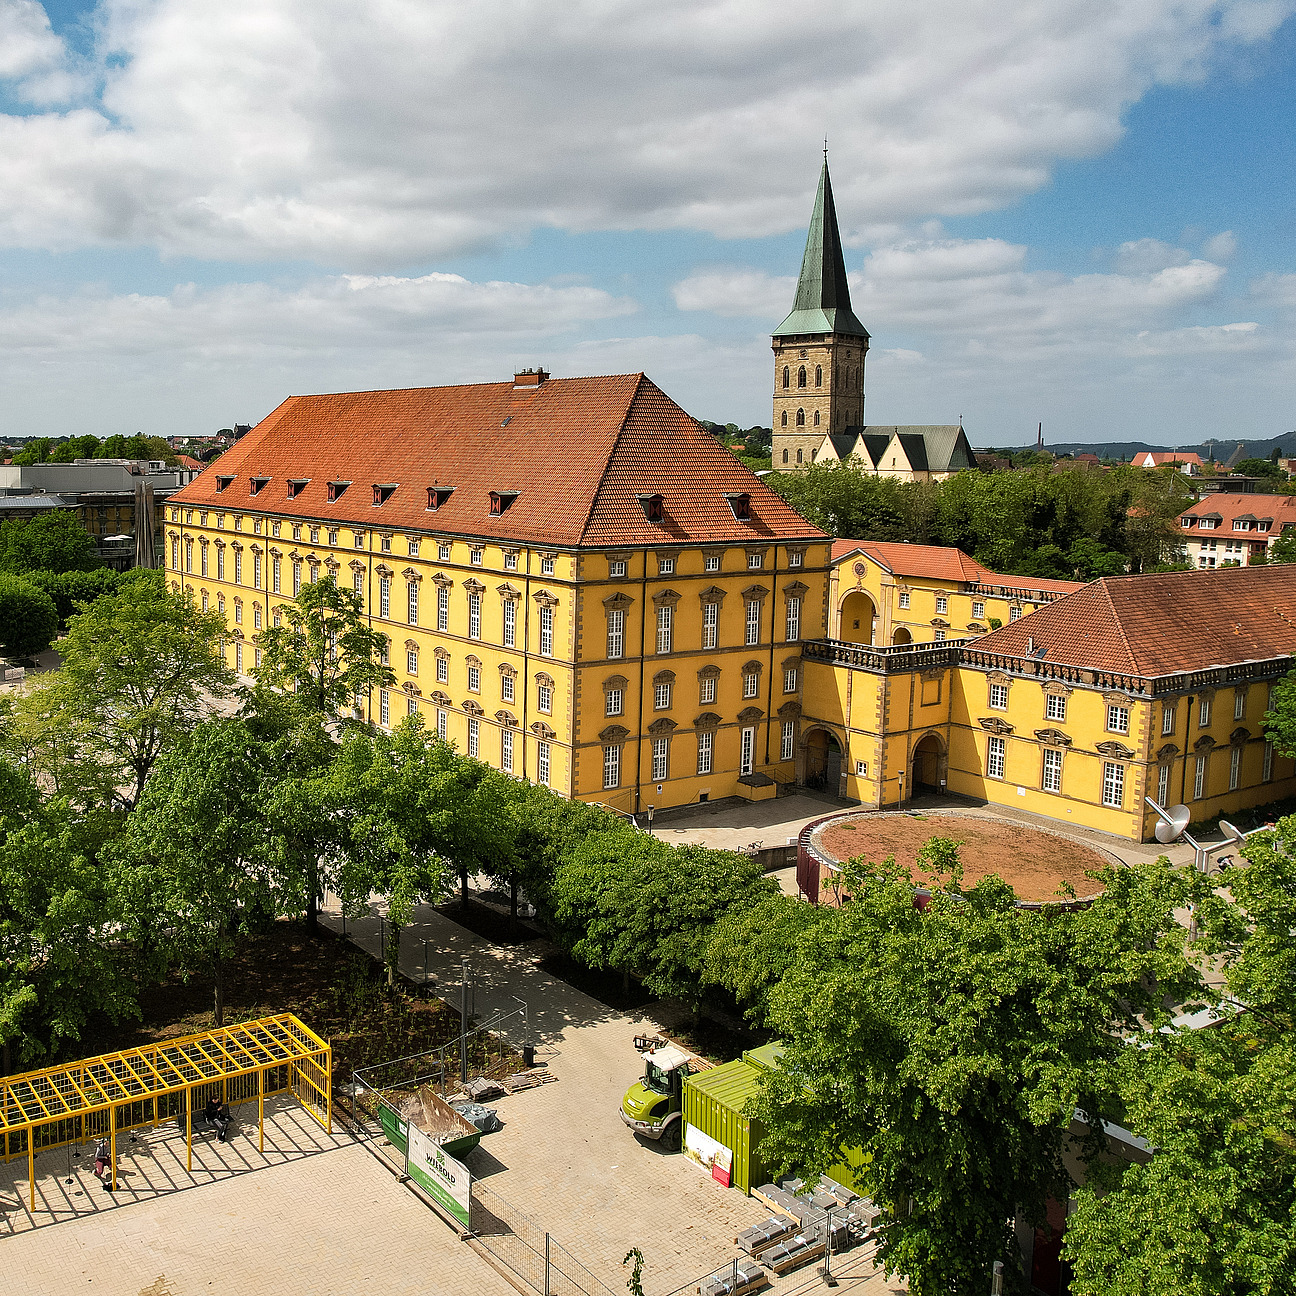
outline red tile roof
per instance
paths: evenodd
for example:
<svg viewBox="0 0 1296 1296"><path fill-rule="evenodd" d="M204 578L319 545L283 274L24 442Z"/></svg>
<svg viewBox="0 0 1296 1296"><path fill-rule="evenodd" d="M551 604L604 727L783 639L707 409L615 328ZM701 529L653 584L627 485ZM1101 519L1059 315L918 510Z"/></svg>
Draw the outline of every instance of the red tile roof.
<svg viewBox="0 0 1296 1296"><path fill-rule="evenodd" d="M1149 459L1153 466L1163 466L1171 464L1196 465L1201 466L1202 461L1196 452L1178 452L1150 451L1137 453L1131 462L1132 466L1145 467L1149 466Z"/></svg>
<svg viewBox="0 0 1296 1296"><path fill-rule="evenodd" d="M403 530L421 530L535 544L604 546L697 543L734 543L825 538L641 373L609 377L554 379L517 391L512 382L290 397L169 502ZM500 517L488 515L490 491L518 491L517 498ZM736 520L725 492L749 494L751 520ZM650 523L637 495L662 495L663 521ZM426 509L429 486L455 489L435 512ZM397 489L381 507L372 504L375 484L396 484ZM352 483L334 504L326 500L330 481ZM287 499L287 480L308 480L296 498ZM249 494L253 476L271 479L255 498ZM217 484L227 476L235 479L219 494Z"/></svg>
<svg viewBox="0 0 1296 1296"><path fill-rule="evenodd" d="M198 471L204 470L207 466L204 462L186 454L181 453L176 456L180 466L186 469Z"/></svg>
<svg viewBox="0 0 1296 1296"><path fill-rule="evenodd" d="M1212 530L1212 535L1229 531L1235 519L1245 516L1261 519L1272 519L1273 523L1268 532L1258 533L1255 538L1280 534L1284 526L1296 526L1296 495L1243 494L1209 494L1179 515L1181 528L1190 536L1201 533L1200 525L1195 522L1190 527L1182 528L1183 518L1195 519L1217 516L1221 519L1220 525Z"/></svg>
<svg viewBox="0 0 1296 1296"><path fill-rule="evenodd" d="M894 542L880 542L853 540L835 540L832 549L832 561L834 565L856 553L863 553L895 575L925 578L950 582L993 585L1008 589L1066 594L1081 588L1082 582L1007 575L993 572L957 548Z"/></svg>
<svg viewBox="0 0 1296 1296"><path fill-rule="evenodd" d="M1049 662L1150 677L1296 653L1296 564L1102 578L975 642L975 651L1025 656L1044 647Z"/></svg>

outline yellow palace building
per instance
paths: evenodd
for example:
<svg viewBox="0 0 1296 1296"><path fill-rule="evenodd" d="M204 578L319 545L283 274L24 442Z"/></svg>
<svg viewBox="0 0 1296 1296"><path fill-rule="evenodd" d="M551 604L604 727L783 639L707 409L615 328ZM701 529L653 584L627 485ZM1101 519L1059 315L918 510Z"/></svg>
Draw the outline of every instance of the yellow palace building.
<svg viewBox="0 0 1296 1296"><path fill-rule="evenodd" d="M766 797L794 779L801 703L801 640L825 629L829 543L643 375L561 380L530 370L499 384L291 397L167 504L166 559L173 584L227 617L229 663L245 676L256 666L256 635L303 584L327 573L359 594L368 622L385 635L397 686L359 700L359 714L388 729L413 712L461 750L513 774L630 812L729 796Z"/></svg>

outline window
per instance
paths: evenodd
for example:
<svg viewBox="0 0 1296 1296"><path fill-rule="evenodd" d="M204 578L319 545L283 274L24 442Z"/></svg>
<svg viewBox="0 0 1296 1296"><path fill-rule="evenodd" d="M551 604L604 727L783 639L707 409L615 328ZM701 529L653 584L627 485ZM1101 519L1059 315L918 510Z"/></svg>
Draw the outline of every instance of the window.
<svg viewBox="0 0 1296 1296"><path fill-rule="evenodd" d="M475 693L480 692L480 667L476 665L470 664L467 669L467 686L469 691Z"/></svg>
<svg viewBox="0 0 1296 1296"><path fill-rule="evenodd" d="M1199 714L1199 727L1206 728L1210 725L1211 715L1211 698L1205 696L1201 698Z"/></svg>
<svg viewBox="0 0 1296 1296"><path fill-rule="evenodd" d="M1274 747L1272 741L1267 740L1264 745L1262 771L1262 781L1267 782L1272 780Z"/></svg>
<svg viewBox="0 0 1296 1296"><path fill-rule="evenodd" d="M550 685L540 684L537 688L537 706L540 713L545 714L551 714L553 707L553 689Z"/></svg>
<svg viewBox="0 0 1296 1296"><path fill-rule="evenodd" d="M515 702L515 683L513 674L501 674L501 700L508 702Z"/></svg>
<svg viewBox="0 0 1296 1296"><path fill-rule="evenodd" d="M1239 689L1235 693L1234 719L1239 721L1244 719L1246 706L1246 697L1245 692Z"/></svg>
<svg viewBox="0 0 1296 1296"><path fill-rule="evenodd" d="M411 675L417 675L418 671L418 652L416 648L409 648L407 651L407 673Z"/></svg>
<svg viewBox="0 0 1296 1296"><path fill-rule="evenodd" d="M748 559L747 566L749 570L759 570L763 568L763 554L758 552L748 553Z"/></svg>
<svg viewBox="0 0 1296 1296"><path fill-rule="evenodd" d="M294 598L300 594L302 586L302 564L300 560L294 560L292 564L292 590Z"/></svg>
<svg viewBox="0 0 1296 1296"><path fill-rule="evenodd" d="M537 780L540 784L548 786L550 780L550 743L542 740L537 742Z"/></svg>
<svg viewBox="0 0 1296 1296"><path fill-rule="evenodd" d="M780 759L786 762L794 758L794 722L788 720L782 724Z"/></svg>
<svg viewBox="0 0 1296 1296"><path fill-rule="evenodd" d="M669 606L663 606L657 609L657 627L656 650L658 654L666 654L671 652L673 635L673 608Z"/></svg>
<svg viewBox="0 0 1296 1296"><path fill-rule="evenodd" d="M311 544L318 544L320 537L320 528L313 526L309 528L309 538Z"/></svg>
<svg viewBox="0 0 1296 1296"><path fill-rule="evenodd" d="M1009 610L1009 617L1010 623L1019 620L1022 614L1020 607L1012 606Z"/></svg>
<svg viewBox="0 0 1296 1296"><path fill-rule="evenodd" d="M1003 779L1005 770L1005 755L1006 745L1004 737L990 736L987 741L986 764L986 773L988 777Z"/></svg>
<svg viewBox="0 0 1296 1296"><path fill-rule="evenodd" d="M786 633L786 641L790 643L799 641L800 613L800 598L794 596L787 599Z"/></svg>
<svg viewBox="0 0 1296 1296"><path fill-rule="evenodd" d="M449 664L448 657L444 655L438 655L436 659L436 676L438 683L448 683L448 668Z"/></svg>
<svg viewBox="0 0 1296 1296"><path fill-rule="evenodd" d="M782 373L782 386L786 389L790 387L790 370L788 366L784 366Z"/></svg>
<svg viewBox="0 0 1296 1296"><path fill-rule="evenodd" d="M200 567L201 575L205 577L209 574L209 550L208 545L205 541L201 543L200 552Z"/></svg>
<svg viewBox="0 0 1296 1296"><path fill-rule="evenodd" d="M659 575L662 576L674 574L675 568L675 559L672 557L663 557L659 559Z"/></svg>
<svg viewBox="0 0 1296 1296"><path fill-rule="evenodd" d="M509 551L504 553L503 565L506 570L516 571L518 568L518 553L515 551Z"/></svg>
<svg viewBox="0 0 1296 1296"><path fill-rule="evenodd" d="M243 623L243 605L241 599L234 599L234 618L235 624L240 625Z"/></svg>
<svg viewBox="0 0 1296 1296"><path fill-rule="evenodd" d="M702 775L710 774L712 770L714 743L714 731L704 731L697 734L697 774Z"/></svg>
<svg viewBox="0 0 1296 1296"><path fill-rule="evenodd" d="M438 586L437 596L436 630L443 633L448 632L449 605L449 587Z"/></svg>
<svg viewBox="0 0 1296 1296"><path fill-rule="evenodd" d="M363 549L364 545L364 536L362 532L358 531L353 531L353 540L354 548L359 549ZM279 533L277 523L274 534L277 536Z"/></svg>
<svg viewBox="0 0 1296 1296"><path fill-rule="evenodd" d="M623 691L618 688L608 688L605 694L605 716L618 716L622 714L623 708Z"/></svg>
<svg viewBox="0 0 1296 1296"><path fill-rule="evenodd" d="M185 539L185 568L186 572L192 573L193 569L193 541L190 537Z"/></svg>
<svg viewBox="0 0 1296 1296"><path fill-rule="evenodd" d="M1006 710L1008 706L1008 686L1004 684L992 683L989 686L989 706L993 709Z"/></svg>
<svg viewBox="0 0 1296 1296"><path fill-rule="evenodd" d="M364 573L361 571L354 571L353 576L352 584L353 592L358 596L363 597L364 581Z"/></svg>
<svg viewBox="0 0 1296 1296"><path fill-rule="evenodd" d="M858 760L856 763L856 775L862 777L866 777L868 773L868 765L866 761Z"/></svg>
<svg viewBox="0 0 1296 1296"><path fill-rule="evenodd" d="M470 565L482 566L484 557L484 550L479 547L470 548Z"/></svg>
<svg viewBox="0 0 1296 1296"><path fill-rule="evenodd" d="M390 725L390 698L388 690L382 689L379 696L380 702L380 723L385 727Z"/></svg>
<svg viewBox="0 0 1296 1296"><path fill-rule="evenodd" d="M242 584L242 550L238 548L234 549L234 584Z"/></svg>
<svg viewBox="0 0 1296 1296"><path fill-rule="evenodd" d="M803 554L799 551L793 551L788 553L788 564L789 568L800 568L803 564Z"/></svg>
<svg viewBox="0 0 1296 1296"><path fill-rule="evenodd" d="M273 625L278 629L282 624L282 617L280 609L276 609L273 614ZM381 656L382 664L387 664L386 652L384 647Z"/></svg>
<svg viewBox="0 0 1296 1296"><path fill-rule="evenodd" d="M340 541L340 533L338 529L330 528L328 532L328 544L333 547L338 546ZM411 552L417 552L415 547Z"/></svg>
<svg viewBox="0 0 1296 1296"><path fill-rule="evenodd" d="M714 704L716 696L716 679L713 675L700 679L700 702L703 704Z"/></svg>
<svg viewBox="0 0 1296 1296"><path fill-rule="evenodd" d="M1107 705L1107 731L1116 733L1129 734L1129 709L1118 705Z"/></svg>
<svg viewBox="0 0 1296 1296"><path fill-rule="evenodd" d="M612 659L618 659L623 656L624 642L624 610L609 610L607 618L607 658Z"/></svg>
<svg viewBox="0 0 1296 1296"><path fill-rule="evenodd" d="M468 720L467 737L467 755L471 758L477 758L479 754L480 736L480 720L471 716Z"/></svg>
<svg viewBox="0 0 1296 1296"><path fill-rule="evenodd" d="M407 540L408 548L409 557L418 557L420 550L420 540L411 538ZM332 537L337 533L331 533L330 544L337 543Z"/></svg>
<svg viewBox="0 0 1296 1296"><path fill-rule="evenodd" d="M506 772L512 772L514 761L513 753L514 743L514 735L512 730L506 728L501 730L501 769Z"/></svg>
<svg viewBox="0 0 1296 1296"><path fill-rule="evenodd" d="M392 552L392 537L388 535L383 535L380 541L380 548L382 552L387 553Z"/></svg>
<svg viewBox="0 0 1296 1296"><path fill-rule="evenodd" d="M793 693L797 691L798 675L798 671L794 668L785 668L784 677L784 693Z"/></svg>
<svg viewBox="0 0 1296 1296"><path fill-rule="evenodd" d="M503 622L503 647L515 647L516 635L516 603L510 599L505 601L502 608Z"/></svg>
<svg viewBox="0 0 1296 1296"><path fill-rule="evenodd" d="M1062 752L1055 748L1044 748L1043 754L1041 786L1047 792L1061 793Z"/></svg>
<svg viewBox="0 0 1296 1296"><path fill-rule="evenodd" d="M754 766L755 738L755 727L745 727L741 730L740 753L740 775L747 775L752 773Z"/></svg>
<svg viewBox="0 0 1296 1296"><path fill-rule="evenodd" d="M481 639L481 597L480 593L473 591L468 594L468 637L474 639Z"/></svg>
<svg viewBox="0 0 1296 1296"><path fill-rule="evenodd" d="M1162 715L1162 727L1161 732L1163 736L1173 734L1175 729L1176 719L1176 708L1171 705L1164 705Z"/></svg>
<svg viewBox="0 0 1296 1296"><path fill-rule="evenodd" d="M439 709L437 712L437 721L436 726L438 739L444 742L447 740L448 728L448 721L447 712Z"/></svg>
<svg viewBox="0 0 1296 1296"><path fill-rule="evenodd" d="M255 604L253 611L253 623L254 629L262 629L262 610L259 604Z"/></svg>
<svg viewBox="0 0 1296 1296"><path fill-rule="evenodd" d="M442 562L448 562L451 558L451 544L448 542L438 542L438 560Z"/></svg>
<svg viewBox="0 0 1296 1296"><path fill-rule="evenodd" d="M1116 808L1121 808L1123 804L1125 773L1124 767L1118 763L1105 762L1103 768L1102 793L1102 802L1105 807Z"/></svg>
<svg viewBox="0 0 1296 1296"><path fill-rule="evenodd" d="M936 595L935 604L935 609L937 614L946 614L948 610L948 600L947 595Z"/></svg>
<svg viewBox="0 0 1296 1296"><path fill-rule="evenodd" d="M709 572L720 571L721 559L719 555L707 555L704 559L704 571Z"/></svg>
<svg viewBox="0 0 1296 1296"><path fill-rule="evenodd" d="M620 746L610 745L603 748L603 790L615 789L619 786L620 778Z"/></svg>
<svg viewBox="0 0 1296 1296"><path fill-rule="evenodd" d="M407 716L415 716L417 713L417 698L413 695L407 695Z"/></svg>
<svg viewBox="0 0 1296 1296"><path fill-rule="evenodd" d="M1231 751L1230 764L1229 791L1238 789L1240 780L1241 762L1243 750L1241 746L1234 746Z"/></svg>
<svg viewBox="0 0 1296 1296"><path fill-rule="evenodd" d="M652 752L651 777L654 782L664 782L668 776L669 739L662 737L652 739Z"/></svg>
<svg viewBox="0 0 1296 1296"><path fill-rule="evenodd" d="M1057 694L1046 694L1046 719L1065 723L1067 711L1067 700L1065 696Z"/></svg>
<svg viewBox="0 0 1296 1296"><path fill-rule="evenodd" d="M822 387L822 366L815 366L815 387Z"/></svg>
<svg viewBox="0 0 1296 1296"><path fill-rule="evenodd" d="M205 612L209 610L209 598L207 590L203 590L201 597L201 606L203 611Z"/></svg>
<svg viewBox="0 0 1296 1296"><path fill-rule="evenodd" d="M909 591L900 591L897 600L899 607L903 609L909 609L911 605L911 596Z"/></svg>
<svg viewBox="0 0 1296 1296"><path fill-rule="evenodd" d="M552 606L542 606L539 610L539 655L553 656L554 610Z"/></svg>
<svg viewBox="0 0 1296 1296"><path fill-rule="evenodd" d="M613 560L609 562L609 577L624 577L627 573L627 564L625 560Z"/></svg>
<svg viewBox="0 0 1296 1296"><path fill-rule="evenodd" d="M419 596L419 587L416 581L411 580L407 584L407 623L411 625L418 625Z"/></svg>
<svg viewBox="0 0 1296 1296"><path fill-rule="evenodd" d="M805 366L800 366L798 370L797 383L797 388L805 388L807 385L807 376Z"/></svg>
<svg viewBox="0 0 1296 1296"><path fill-rule="evenodd" d="M743 686L742 695L744 699L756 698L759 694L759 674L753 671L744 673L743 678Z"/></svg>
<svg viewBox="0 0 1296 1296"><path fill-rule="evenodd" d="M1168 803L1171 768L1170 764L1163 764L1158 769L1157 800L1162 807L1166 808Z"/></svg>
<svg viewBox="0 0 1296 1296"><path fill-rule="evenodd" d="M715 603L703 604L702 649L714 649L718 642L718 617L719 605Z"/></svg>
<svg viewBox="0 0 1296 1296"><path fill-rule="evenodd" d="M946 638L946 631L942 629L937 629L934 633L934 642L944 642Z"/></svg>
<svg viewBox="0 0 1296 1296"><path fill-rule="evenodd" d="M670 708L671 702L672 687L670 683L665 682L654 685L654 710L666 710Z"/></svg>
<svg viewBox="0 0 1296 1296"><path fill-rule="evenodd" d="M224 613L225 611L225 597L223 593L218 593L217 598L217 608L219 612Z"/></svg>
<svg viewBox="0 0 1296 1296"><path fill-rule="evenodd" d="M1207 761L1207 755L1204 753L1197 755L1195 763L1194 786L1193 799L1201 799L1204 793Z"/></svg>
<svg viewBox="0 0 1296 1296"><path fill-rule="evenodd" d="M745 636L745 644L750 647L760 643L760 602L756 600L747 600L746 605Z"/></svg>
<svg viewBox="0 0 1296 1296"><path fill-rule="evenodd" d="M319 565L315 563L311 563L309 568L310 574L310 581L313 585L319 581Z"/></svg>
<svg viewBox="0 0 1296 1296"><path fill-rule="evenodd" d="M984 601L973 600L972 609L973 618L978 620L984 618L985 614L985 605Z"/></svg>
<svg viewBox="0 0 1296 1296"><path fill-rule="evenodd" d="M243 645L240 641L235 643L235 668L237 672L241 673L243 669Z"/></svg>
<svg viewBox="0 0 1296 1296"><path fill-rule="evenodd" d="M551 555L541 557L541 575L553 575L555 571L555 558Z"/></svg>
<svg viewBox="0 0 1296 1296"><path fill-rule="evenodd" d="M253 584L254 588L260 589L262 585L262 555L258 552L253 552Z"/></svg>
<svg viewBox="0 0 1296 1296"><path fill-rule="evenodd" d="M390 615L390 593L391 581L389 576L379 576L379 616L387 619Z"/></svg>

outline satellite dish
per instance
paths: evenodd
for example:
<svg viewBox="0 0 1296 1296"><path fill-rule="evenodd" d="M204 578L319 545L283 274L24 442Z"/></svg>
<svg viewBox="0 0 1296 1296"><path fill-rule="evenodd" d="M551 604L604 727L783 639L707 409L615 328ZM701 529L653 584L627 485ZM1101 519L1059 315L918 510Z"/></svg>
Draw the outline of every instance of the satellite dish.
<svg viewBox="0 0 1296 1296"><path fill-rule="evenodd" d="M1158 820L1154 830L1155 838L1163 844L1171 844L1184 832L1191 818L1191 810L1186 806L1181 804L1169 808L1165 813L1167 818Z"/></svg>
<svg viewBox="0 0 1296 1296"><path fill-rule="evenodd" d="M1245 839L1245 835L1241 830L1231 823L1222 819L1219 824L1219 829L1227 839L1240 844Z"/></svg>

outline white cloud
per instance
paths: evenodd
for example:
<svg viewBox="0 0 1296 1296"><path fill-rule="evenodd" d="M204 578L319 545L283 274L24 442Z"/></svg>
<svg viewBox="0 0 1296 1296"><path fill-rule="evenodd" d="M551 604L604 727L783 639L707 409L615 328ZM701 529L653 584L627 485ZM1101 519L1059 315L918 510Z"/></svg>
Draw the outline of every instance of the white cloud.
<svg viewBox="0 0 1296 1296"><path fill-rule="evenodd" d="M1236 237L1232 231L1223 231L1208 239L1202 246L1202 255L1210 260L1227 262L1232 259L1237 250L1237 242Z"/></svg>
<svg viewBox="0 0 1296 1296"><path fill-rule="evenodd" d="M71 111L0 118L0 242L51 248L118 242L201 256L314 258L338 265L391 268L535 228L697 228L732 237L786 231L802 225L819 136L831 135L839 210L848 236L911 226L927 216L987 211L1041 186L1057 159L1097 155L1120 137L1122 112L1152 85L1199 76L1221 52L1269 37L1294 0L1009 0L925 0L905 5L803 0L791 40L787 6L770 0L487 0L357 5L348 0L101 0L100 94ZM26 76L63 58L32 0L0 0L16 39L10 59Z"/></svg>
<svg viewBox="0 0 1296 1296"><path fill-rule="evenodd" d="M67 52L61 39L52 31L45 9L37 0L0 0L0 83L9 82L17 97L30 103L47 104L62 101L85 87L72 72Z"/></svg>
<svg viewBox="0 0 1296 1296"><path fill-rule="evenodd" d="M1153 238L1145 238L1121 244L1113 259L1113 266L1119 273L1127 275L1156 272L1173 266L1183 266L1191 260L1190 253Z"/></svg>
<svg viewBox="0 0 1296 1296"><path fill-rule="evenodd" d="M753 269L737 268L695 272L672 286L672 294L677 308L683 311L706 311L723 316L776 316L781 307L785 314L790 307L797 283L796 276L775 276Z"/></svg>

